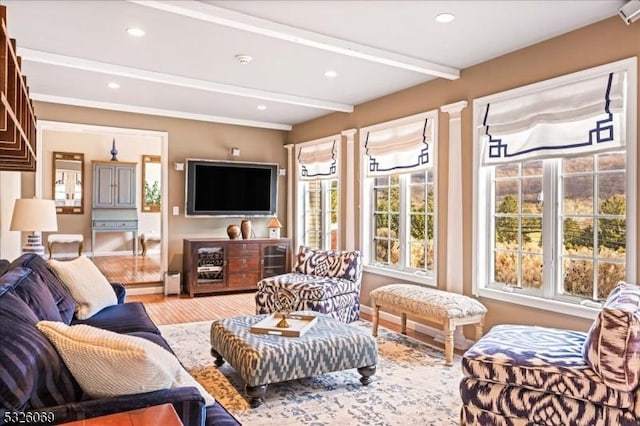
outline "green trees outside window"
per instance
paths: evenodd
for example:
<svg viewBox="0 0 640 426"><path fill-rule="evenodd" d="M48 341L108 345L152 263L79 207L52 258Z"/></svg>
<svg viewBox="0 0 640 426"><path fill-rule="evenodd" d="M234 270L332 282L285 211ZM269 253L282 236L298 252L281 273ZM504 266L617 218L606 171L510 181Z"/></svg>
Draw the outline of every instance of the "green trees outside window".
<svg viewBox="0 0 640 426"><path fill-rule="evenodd" d="M556 221L560 245L558 278L562 284L558 291L562 294L600 300L604 299L618 282L625 279L626 231L625 153L610 153L555 160L547 160L558 172L556 180L544 176L542 161L495 166L494 190L495 194L494 233L494 281L525 288L543 289L543 250L552 249L543 247L543 229L550 228L548 223ZM556 188L560 198L557 202L550 200L555 216L544 218L547 225L543 228L543 209L542 184L545 180Z"/></svg>

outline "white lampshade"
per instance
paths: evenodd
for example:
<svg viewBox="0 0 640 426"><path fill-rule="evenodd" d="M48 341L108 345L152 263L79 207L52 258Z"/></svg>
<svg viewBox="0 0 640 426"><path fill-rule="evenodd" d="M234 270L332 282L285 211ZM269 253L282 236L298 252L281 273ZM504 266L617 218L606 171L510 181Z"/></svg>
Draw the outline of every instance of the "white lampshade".
<svg viewBox="0 0 640 426"><path fill-rule="evenodd" d="M16 199L10 228L11 231L27 231L31 232L54 231L58 231L55 202L52 200L39 199L33 198L31 199Z"/></svg>
<svg viewBox="0 0 640 426"><path fill-rule="evenodd" d="M52 200L48 200L32 198L33 199L16 199L13 212L12 220L10 226L10 231L26 231L31 233L27 238L27 243L23 248L23 253L34 253L44 257L44 248L41 242L41 236L35 232L50 231L57 231L57 219L55 202Z"/></svg>
<svg viewBox="0 0 640 426"><path fill-rule="evenodd" d="M269 228L281 228L282 226L282 224L281 224L276 216L274 216L270 221L268 225L266 226Z"/></svg>

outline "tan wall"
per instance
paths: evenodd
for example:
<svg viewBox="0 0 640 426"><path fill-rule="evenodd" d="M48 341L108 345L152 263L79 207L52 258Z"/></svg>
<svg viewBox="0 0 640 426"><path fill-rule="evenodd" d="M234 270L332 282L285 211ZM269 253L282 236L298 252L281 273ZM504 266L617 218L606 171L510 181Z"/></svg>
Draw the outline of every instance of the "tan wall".
<svg viewBox="0 0 640 426"><path fill-rule="evenodd" d="M463 251L460 264L463 269L465 295L472 292L472 184L473 180L472 145L472 99L633 56L640 56L640 25L626 25L616 16L592 25L463 70L460 79L453 81L438 79L356 106L353 113L337 113L295 126L288 136L288 143L297 143L315 139L340 132L345 129L361 127L438 108L443 105L462 100L469 100L469 106L462 112L463 178ZM499 323L523 323L586 330L591 321L491 300L483 299L489 310L487 328ZM439 269L438 284L441 289L445 287L446 248L448 115L441 112L440 117L438 155L438 225ZM395 280L366 273L363 279L362 302L369 305L369 292L374 288ZM361 224L356 214L357 230ZM356 182L356 195L360 189ZM640 202L640 192L636 197Z"/></svg>
<svg viewBox="0 0 640 426"><path fill-rule="evenodd" d="M168 255L169 269L180 271L182 267L182 240L186 237L200 237L227 238L226 227L232 223L240 223L240 218L185 218L184 213L184 172L175 171L173 166L175 162L185 162L186 157L207 159L228 160L230 147L238 147L242 150L238 161L266 162L279 164L281 168L286 168L286 151L283 147L286 133L281 131L205 122L69 106L39 102L34 102L35 111L39 120L57 121L168 132L168 163L169 249ZM286 177L278 177L278 215L281 222L286 224ZM33 195L34 181L33 173L23 173L23 196ZM253 219L254 229L257 237L268 235L267 223L268 219ZM180 206L180 216L171 215L171 206ZM282 235L286 235L286 229L282 229ZM90 198L87 194L90 209Z"/></svg>

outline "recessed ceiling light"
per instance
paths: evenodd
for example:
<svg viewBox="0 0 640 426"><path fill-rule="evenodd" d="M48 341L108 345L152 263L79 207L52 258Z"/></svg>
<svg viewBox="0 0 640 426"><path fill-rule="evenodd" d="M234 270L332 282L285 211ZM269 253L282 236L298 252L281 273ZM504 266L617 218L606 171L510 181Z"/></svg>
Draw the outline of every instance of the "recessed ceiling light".
<svg viewBox="0 0 640 426"><path fill-rule="evenodd" d="M112 89L116 89L120 88L120 85L118 83L114 82L109 82L107 86Z"/></svg>
<svg viewBox="0 0 640 426"><path fill-rule="evenodd" d="M337 77L338 73L334 70L329 70L324 73L325 78L326 77L329 78L333 78Z"/></svg>
<svg viewBox="0 0 640 426"><path fill-rule="evenodd" d="M452 22L455 18L455 15L454 15L450 13L440 13L442 14L438 14L435 18L436 21L440 23L448 23Z"/></svg>
<svg viewBox="0 0 640 426"><path fill-rule="evenodd" d="M130 27L126 30L129 35L136 37L141 37L145 35L146 34L145 31L140 28L136 27Z"/></svg>
<svg viewBox="0 0 640 426"><path fill-rule="evenodd" d="M263 105L259 105L258 104L257 109L263 111L267 109L267 106Z"/></svg>

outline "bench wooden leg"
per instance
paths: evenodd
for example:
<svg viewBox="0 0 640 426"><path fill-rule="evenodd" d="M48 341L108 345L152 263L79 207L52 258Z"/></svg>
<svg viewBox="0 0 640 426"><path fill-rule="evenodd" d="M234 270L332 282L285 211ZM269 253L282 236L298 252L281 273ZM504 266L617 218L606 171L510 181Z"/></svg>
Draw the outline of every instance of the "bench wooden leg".
<svg viewBox="0 0 640 426"><path fill-rule="evenodd" d="M48 242L47 246L49 251L49 259L53 258L52 257L52 249L53 243L49 242Z"/></svg>
<svg viewBox="0 0 640 426"><path fill-rule="evenodd" d="M446 321L444 326L445 354L445 365L449 366L453 365L454 339L455 325L450 321Z"/></svg>
<svg viewBox="0 0 640 426"><path fill-rule="evenodd" d="M407 334L406 328L407 322L407 315L406 313L402 313L401 316L401 333L405 335Z"/></svg>
<svg viewBox="0 0 640 426"><path fill-rule="evenodd" d="M372 336L377 337L378 326L379 322L379 313L380 307L381 306L378 305L374 306L373 321Z"/></svg>
<svg viewBox="0 0 640 426"><path fill-rule="evenodd" d="M484 316L475 326L475 335L476 341L480 339L482 337L483 333Z"/></svg>
<svg viewBox="0 0 640 426"><path fill-rule="evenodd" d="M146 244L146 240L141 238L140 241L141 246L142 248L142 252L141 254L143 257L146 256L147 247Z"/></svg>
<svg viewBox="0 0 640 426"><path fill-rule="evenodd" d="M83 241L81 241L79 243L78 252L78 256L79 258L82 254L83 248Z"/></svg>

